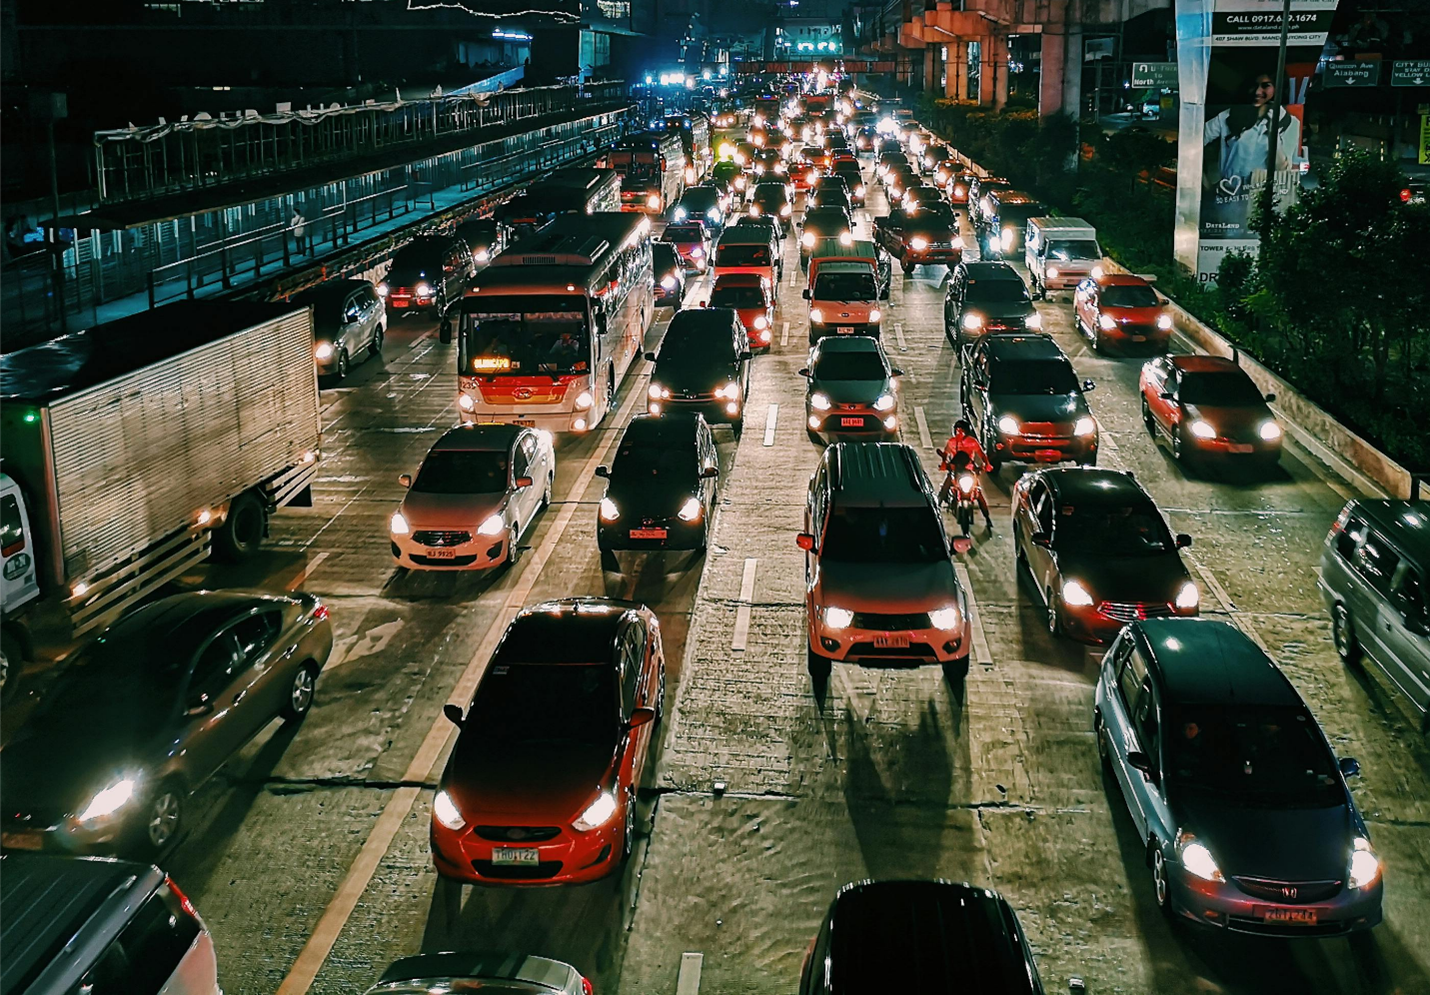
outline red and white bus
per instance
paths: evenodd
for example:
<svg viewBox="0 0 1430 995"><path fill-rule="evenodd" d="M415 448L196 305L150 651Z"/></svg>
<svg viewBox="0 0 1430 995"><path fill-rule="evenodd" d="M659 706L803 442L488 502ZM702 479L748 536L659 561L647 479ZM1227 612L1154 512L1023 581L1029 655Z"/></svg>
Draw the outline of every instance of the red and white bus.
<svg viewBox="0 0 1430 995"><path fill-rule="evenodd" d="M586 432L616 407L617 390L632 362L640 355L655 308L650 218L631 212L565 213L492 260L461 300L449 307L441 329L442 342L458 338L458 409L463 423L507 423L559 431Z"/></svg>
<svg viewBox="0 0 1430 995"><path fill-rule="evenodd" d="M683 140L678 132L642 132L621 140L606 156L605 162L621 176L620 210L658 214L675 204L685 189L685 171L686 161Z"/></svg>

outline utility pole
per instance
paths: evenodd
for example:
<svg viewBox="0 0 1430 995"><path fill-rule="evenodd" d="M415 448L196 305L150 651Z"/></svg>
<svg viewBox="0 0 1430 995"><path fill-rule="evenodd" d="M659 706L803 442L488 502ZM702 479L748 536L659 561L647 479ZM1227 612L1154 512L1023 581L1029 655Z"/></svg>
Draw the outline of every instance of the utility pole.
<svg viewBox="0 0 1430 995"><path fill-rule="evenodd" d="M1268 217L1262 220L1264 225L1269 225L1270 215L1274 208L1274 190L1276 167L1278 136L1281 109L1285 84L1286 57L1291 0L1283 0L1283 5L1277 69L1275 80L1274 98L1268 134L1267 162L1264 200Z"/></svg>

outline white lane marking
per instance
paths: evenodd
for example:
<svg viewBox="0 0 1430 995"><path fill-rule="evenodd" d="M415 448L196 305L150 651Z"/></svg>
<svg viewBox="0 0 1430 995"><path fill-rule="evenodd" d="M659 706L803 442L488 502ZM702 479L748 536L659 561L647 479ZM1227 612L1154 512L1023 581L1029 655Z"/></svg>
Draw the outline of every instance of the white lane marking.
<svg viewBox="0 0 1430 995"><path fill-rule="evenodd" d="M1254 624L1234 603L1229 594L1216 578L1212 571L1198 560L1187 553L1187 558L1192 562L1201 578L1239 629L1270 657L1271 652Z"/></svg>
<svg viewBox="0 0 1430 995"><path fill-rule="evenodd" d="M304 995L310 988L421 792L414 786L395 790L275 995ZM553 524L539 546L526 558L521 576L455 685L449 700L462 708L468 703L491 655L512 617L524 605L579 507L579 498L590 483L596 466L605 461L620 439L619 433L613 431L607 445L596 449L581 468ZM410 784L427 781L456 729L439 712L402 778ZM619 424L628 420L637 401L645 392L632 389L618 414Z"/></svg>
<svg viewBox="0 0 1430 995"><path fill-rule="evenodd" d="M789 331L790 323L788 320L782 322L782 326L780 343L782 347L788 346Z"/></svg>
<svg viewBox="0 0 1430 995"><path fill-rule="evenodd" d="M287 586L288 591L296 591L330 554L326 551L318 553L310 558L291 582Z"/></svg>
<svg viewBox="0 0 1430 995"><path fill-rule="evenodd" d="M780 406L776 403L771 403L768 408L763 441L763 446L770 447L774 445L778 411Z"/></svg>
<svg viewBox="0 0 1430 995"><path fill-rule="evenodd" d="M955 566L957 578L966 598L973 645L973 656L980 665L991 666L993 662L977 605L970 576L965 565L957 562Z"/></svg>
<svg viewBox="0 0 1430 995"><path fill-rule="evenodd" d="M915 416L918 428L921 445L925 451L933 449L933 443L929 428L926 420L925 411L922 406L915 407Z"/></svg>
<svg viewBox="0 0 1430 995"><path fill-rule="evenodd" d="M757 558L745 558L736 619L732 641L732 651L745 651L751 617L757 562Z"/></svg>
<svg viewBox="0 0 1430 995"><path fill-rule="evenodd" d="M1099 459L1116 469L1126 469L1126 465L1120 454L1120 450L1113 436L1104 430L1099 422L1098 440L1100 452Z"/></svg>
<svg viewBox="0 0 1430 995"><path fill-rule="evenodd" d="M703 961L703 954L698 952L687 952L682 954L681 962L678 974L676 995L698 995L699 991Z"/></svg>
<svg viewBox="0 0 1430 995"><path fill-rule="evenodd" d="M416 338L408 349L411 351L415 351L428 339L432 337L433 331L429 330Z"/></svg>
<svg viewBox="0 0 1430 995"><path fill-rule="evenodd" d="M907 351L907 346L904 334L903 327L901 322L895 322L895 335L900 351Z"/></svg>

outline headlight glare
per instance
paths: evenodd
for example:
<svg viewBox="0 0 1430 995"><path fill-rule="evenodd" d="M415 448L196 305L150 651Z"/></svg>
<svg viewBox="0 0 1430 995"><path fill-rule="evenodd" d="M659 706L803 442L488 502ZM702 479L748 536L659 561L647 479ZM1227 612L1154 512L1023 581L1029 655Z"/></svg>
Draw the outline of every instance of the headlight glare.
<svg viewBox="0 0 1430 995"><path fill-rule="evenodd" d="M111 815L132 799L137 782L137 778L129 777L118 780L96 793L78 817L78 821L82 823L94 822Z"/></svg>
<svg viewBox="0 0 1430 995"><path fill-rule="evenodd" d="M1200 598L1199 590L1196 584L1190 580L1185 582L1176 595L1174 603L1177 608L1183 610L1191 610L1198 607Z"/></svg>
<svg viewBox="0 0 1430 995"><path fill-rule="evenodd" d="M1261 424L1258 431L1261 438L1266 441L1275 441L1282 437L1283 431L1277 422L1269 420Z"/></svg>
<svg viewBox="0 0 1430 995"><path fill-rule="evenodd" d="M1079 581L1075 579L1068 579L1062 586L1062 599L1065 605L1076 607L1089 607L1094 603L1092 595L1086 587Z"/></svg>
<svg viewBox="0 0 1430 995"><path fill-rule="evenodd" d="M607 791L602 791L600 795L592 802L572 824L573 828L579 831L588 832L598 828L607 823L615 813L618 807L614 795Z"/></svg>
<svg viewBox="0 0 1430 995"><path fill-rule="evenodd" d="M702 506L698 498L694 497L690 497L682 505L677 514L682 521L689 522L696 521L702 514Z"/></svg>
<svg viewBox="0 0 1430 995"><path fill-rule="evenodd" d="M433 807L433 816L439 824L450 830L459 830L464 827L465 821L449 794L444 790L438 790L434 798Z"/></svg>
<svg viewBox="0 0 1430 995"><path fill-rule="evenodd" d="M325 361L332 357L334 353L334 348L332 344L328 342L319 342L315 348L315 358L320 361Z"/></svg>
<svg viewBox="0 0 1430 995"><path fill-rule="evenodd" d="M979 314L970 312L964 315L962 321L963 329L972 331L981 328L983 324L983 317Z"/></svg>
<svg viewBox="0 0 1430 995"><path fill-rule="evenodd" d="M828 606L823 611L826 628L835 629L844 629L853 623L853 612L840 607Z"/></svg>
<svg viewBox="0 0 1430 995"><path fill-rule="evenodd" d="M895 405L895 399L892 394L885 393L878 396L873 406L876 411L884 412L892 409Z"/></svg>
<svg viewBox="0 0 1430 995"><path fill-rule="evenodd" d="M942 630L951 630L959 627L961 619L960 611L956 606L950 605L929 612L929 619L932 627Z"/></svg>
<svg viewBox="0 0 1430 995"><path fill-rule="evenodd" d="M832 407L831 402L827 395L821 392L816 391L811 394L809 400L810 405L814 410L821 411L828 411Z"/></svg>
<svg viewBox="0 0 1430 995"><path fill-rule="evenodd" d="M1101 329L1105 331L1111 331L1116 329L1117 324L1114 318L1106 314L1100 314L1098 318L1098 324Z"/></svg>
<svg viewBox="0 0 1430 995"><path fill-rule="evenodd" d="M1074 428L1074 435L1080 437L1090 436L1096 433L1097 428L1095 420L1090 416L1083 416L1077 419Z"/></svg>
<svg viewBox="0 0 1430 995"><path fill-rule="evenodd" d="M592 394L588 391L583 391L577 395L574 401L575 408L578 410L584 410L590 408L594 402Z"/></svg>
<svg viewBox="0 0 1430 995"><path fill-rule="evenodd" d="M1379 879L1381 868L1379 860L1369 841L1363 837L1355 837L1349 865L1348 886L1357 889L1367 887Z"/></svg>
<svg viewBox="0 0 1430 995"><path fill-rule="evenodd" d="M882 315L881 311L877 308L872 308L869 313L868 318L869 323L877 323L881 321Z"/></svg>
<svg viewBox="0 0 1430 995"><path fill-rule="evenodd" d="M404 515L400 511L394 513L390 520L390 531L395 535L405 535L410 534L411 529L409 524Z"/></svg>
<svg viewBox="0 0 1430 995"><path fill-rule="evenodd" d="M619 511L614 501L607 497L603 497L600 502L599 511L599 517L606 522L613 522L619 519Z"/></svg>
<svg viewBox="0 0 1430 995"><path fill-rule="evenodd" d="M500 534L505 527L505 521L501 513L495 513L490 516L481 523L477 530L478 535L493 536Z"/></svg>
<svg viewBox="0 0 1430 995"><path fill-rule="evenodd" d="M1018 421L1014 416L1005 414L999 420L997 424L1000 431L1006 434L1013 435L1018 434L1020 426Z"/></svg>
<svg viewBox="0 0 1430 995"><path fill-rule="evenodd" d="M1209 849L1203 844L1187 837L1187 834L1182 834L1179 854L1183 869L1193 876L1210 881L1223 881L1224 877Z"/></svg>
<svg viewBox="0 0 1430 995"><path fill-rule="evenodd" d="M1025 325L1028 329L1035 330L1040 330L1042 327L1042 319L1041 314L1034 312L1026 317L1025 321Z"/></svg>
<svg viewBox="0 0 1430 995"><path fill-rule="evenodd" d="M822 310L816 307L809 310L809 319L812 324L822 324L824 321Z"/></svg>
<svg viewBox="0 0 1430 995"><path fill-rule="evenodd" d="M1171 314L1164 314L1158 316L1156 324L1159 330L1170 331L1173 327L1173 320Z"/></svg>
<svg viewBox="0 0 1430 995"><path fill-rule="evenodd" d="M1196 419L1190 423L1189 427L1192 434L1198 438L1210 440L1216 437L1216 429L1208 422L1203 419Z"/></svg>
<svg viewBox="0 0 1430 995"><path fill-rule="evenodd" d="M909 246L915 251L924 251L928 246L928 240L921 236L915 236L910 239Z"/></svg>

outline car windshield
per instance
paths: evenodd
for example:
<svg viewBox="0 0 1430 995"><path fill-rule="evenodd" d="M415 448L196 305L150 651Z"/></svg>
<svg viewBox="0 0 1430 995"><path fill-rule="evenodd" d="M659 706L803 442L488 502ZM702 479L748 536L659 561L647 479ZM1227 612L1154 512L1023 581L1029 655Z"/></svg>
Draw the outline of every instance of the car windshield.
<svg viewBox="0 0 1430 995"><path fill-rule="evenodd" d="M989 391L996 394L1029 395L1050 395L1075 393L1078 389L1077 380L1070 364L1063 359L1013 361L994 363Z"/></svg>
<svg viewBox="0 0 1430 995"><path fill-rule="evenodd" d="M1152 504L1143 503L1121 505L1105 503L1081 504L1066 504L1058 508L1054 546L1061 552L1089 553L1112 557L1132 557L1162 555L1176 550L1175 544L1161 515Z"/></svg>
<svg viewBox="0 0 1430 995"><path fill-rule="evenodd" d="M767 244L753 243L722 244L717 249L715 264L720 267L742 266L747 267L767 267L771 265L771 250Z"/></svg>
<svg viewBox="0 0 1430 995"><path fill-rule="evenodd" d="M507 451L433 450L425 459L411 488L414 492L440 494L485 494L506 492L508 486L509 462Z"/></svg>
<svg viewBox="0 0 1430 995"><path fill-rule="evenodd" d="M1096 260L1102 258L1102 251L1095 240L1050 240L1048 246L1047 253L1048 259L1060 261L1081 260Z"/></svg>
<svg viewBox="0 0 1430 995"><path fill-rule="evenodd" d="M459 372L468 375L554 375L581 373L589 369L591 344L585 312L585 300L581 295L466 297L465 306L491 308L491 313L469 312L461 314L462 348L459 353Z"/></svg>
<svg viewBox="0 0 1430 995"><path fill-rule="evenodd" d="M615 458L611 471L611 479L620 479L629 484L635 479L654 477L663 481L676 480L682 482L695 479L697 469L697 455L693 445L676 447L645 445L623 442Z"/></svg>
<svg viewBox="0 0 1430 995"><path fill-rule="evenodd" d="M1344 804L1345 799L1334 757L1326 747L1313 718L1300 706L1240 705L1192 705L1170 708L1163 737L1168 781L1246 805L1261 807L1328 807Z"/></svg>
<svg viewBox="0 0 1430 995"><path fill-rule="evenodd" d="M484 676L463 725L464 734L473 732L481 741L502 746L531 742L572 741L594 745L614 744L617 731L617 707L614 670L610 664L577 664L547 665L494 663Z"/></svg>
<svg viewBox="0 0 1430 995"><path fill-rule="evenodd" d="M670 242L676 242L687 243L704 241L704 229L700 224L696 223L689 224L678 224L668 225L664 231L663 240Z"/></svg>
<svg viewBox="0 0 1430 995"><path fill-rule="evenodd" d="M816 208L806 212L803 224L803 230L811 232L821 232L847 230L849 225L846 215L841 209Z"/></svg>
<svg viewBox="0 0 1430 995"><path fill-rule="evenodd" d="M717 286L713 291L709 303L713 307L746 308L765 308L767 304L764 293L761 288L750 286Z"/></svg>
<svg viewBox="0 0 1430 995"><path fill-rule="evenodd" d="M1046 214L1046 209L1040 204L1019 203L1003 205L996 211L1000 222L1004 227L1012 226L1017 228L1021 231L1025 226L1028 219Z"/></svg>
<svg viewBox="0 0 1430 995"><path fill-rule="evenodd" d="M820 554L823 558L841 562L925 564L948 560L948 553L936 515L929 507L837 507L830 515Z"/></svg>
<svg viewBox="0 0 1430 995"><path fill-rule="evenodd" d="M828 188L815 192L814 202L816 207L835 206L840 206L848 203L848 195L840 188Z"/></svg>
<svg viewBox="0 0 1430 995"><path fill-rule="evenodd" d="M768 209L777 209L788 202L788 198L783 188L771 189L761 187L756 190L752 198L754 202Z"/></svg>
<svg viewBox="0 0 1430 995"><path fill-rule="evenodd" d="M873 274L868 272L820 272L817 276L811 297L816 300L843 301L871 301L876 299L877 293Z"/></svg>
<svg viewBox="0 0 1430 995"><path fill-rule="evenodd" d="M968 280L967 298L972 302L1001 303L1028 302L1030 299L1026 288L1020 279L987 279L983 280Z"/></svg>
<svg viewBox="0 0 1430 995"><path fill-rule="evenodd" d="M843 351L821 352L813 366L813 375L815 380L834 381L846 380L879 381L885 379L887 373L882 358L874 351Z"/></svg>
<svg viewBox="0 0 1430 995"><path fill-rule="evenodd" d="M1131 308L1138 307L1154 307L1159 306L1158 298L1150 286L1142 284L1134 285L1115 285L1104 288L1099 295L1099 302L1102 306Z"/></svg>
<svg viewBox="0 0 1430 995"><path fill-rule="evenodd" d="M441 274L442 270L440 254L435 248L427 246L407 247L398 252L394 258L387 277L387 283L401 286L401 281L412 279L432 279Z"/></svg>
<svg viewBox="0 0 1430 995"><path fill-rule="evenodd" d="M1182 373L1179 391L1179 400L1184 404L1215 406L1253 406L1263 403L1262 395L1247 375L1239 371L1222 373Z"/></svg>

